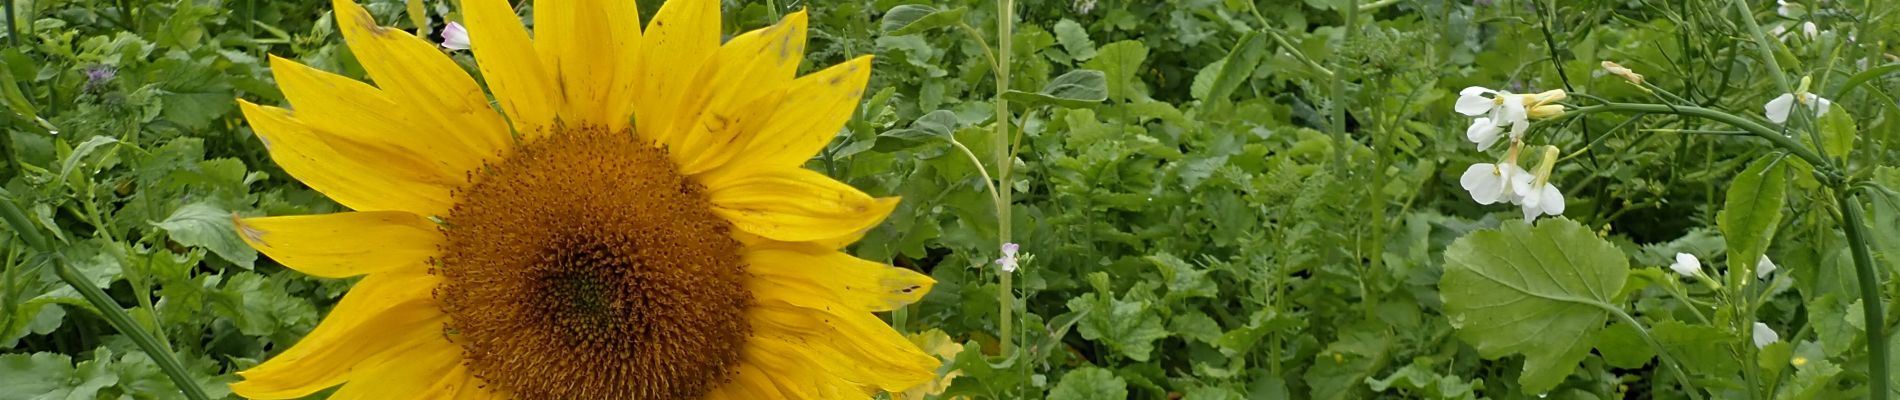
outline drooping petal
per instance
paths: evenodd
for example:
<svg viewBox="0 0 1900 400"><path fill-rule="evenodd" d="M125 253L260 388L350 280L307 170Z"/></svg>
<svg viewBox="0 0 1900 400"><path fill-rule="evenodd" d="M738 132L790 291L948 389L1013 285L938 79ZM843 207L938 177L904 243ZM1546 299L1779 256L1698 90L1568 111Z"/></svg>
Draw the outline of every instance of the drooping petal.
<svg viewBox="0 0 1900 400"><path fill-rule="evenodd" d="M743 34L727 42L696 78L696 86L709 90L688 92L678 111L681 117L697 116L695 123L676 127L674 134L665 136L670 153L679 164L681 173L691 175L722 165L739 153L755 135L761 131L771 115L759 111L778 109L785 95L785 87L792 82L803 53L806 30L806 14L802 11L788 15L776 25Z"/></svg>
<svg viewBox="0 0 1900 400"><path fill-rule="evenodd" d="M1472 164L1463 174L1460 180L1461 186L1469 192L1474 201L1482 205L1488 205L1493 204L1500 200L1500 195L1505 191L1504 180L1499 175L1499 168L1494 164L1486 163Z"/></svg>
<svg viewBox="0 0 1900 400"><path fill-rule="evenodd" d="M424 268L444 239L435 224L417 215L400 211L367 211L326 214L253 218L234 218L239 235L249 245L288 267L310 275L329 278L341 278L403 268Z"/></svg>
<svg viewBox="0 0 1900 400"><path fill-rule="evenodd" d="M413 106L434 121L433 129L454 134L439 136L477 154L490 155L504 154L512 144L512 137L504 120L489 104L487 96L474 79L433 45L402 30L378 26L366 9L350 0L333 0L336 21L350 49L377 85L397 103Z"/></svg>
<svg viewBox="0 0 1900 400"><path fill-rule="evenodd" d="M1556 186L1546 183L1540 191L1543 198L1539 206L1543 214L1553 216L1562 215L1566 208L1565 200L1560 190Z"/></svg>
<svg viewBox="0 0 1900 400"><path fill-rule="evenodd" d="M404 104L393 100L387 92L350 78L309 67L288 59L270 56L274 77L294 109L298 120L320 134L317 138L358 161L390 172L401 173L432 183L457 186L466 180L466 173L491 160L493 156L462 144L457 132L439 129L420 108L428 104Z"/></svg>
<svg viewBox="0 0 1900 400"><path fill-rule="evenodd" d="M332 135L321 135L283 109L274 107L264 107L240 100L240 109L277 164L300 181L343 205L359 211L397 210L423 215L444 215L451 205L451 185L439 182L440 177L423 168L407 168L390 166L415 165L394 154L401 152L356 142L341 140Z"/></svg>
<svg viewBox="0 0 1900 400"><path fill-rule="evenodd" d="M377 364L364 366L345 384L328 398L338 400L421 399L452 398L461 390L468 379L473 379L462 362L463 348L441 337L441 332L436 331L437 339L407 350L399 357L392 357Z"/></svg>
<svg viewBox="0 0 1900 400"><path fill-rule="evenodd" d="M539 60L525 56L534 52L533 45L521 21L506 0L464 0L463 14L470 24L476 62L486 82L517 131L525 137L533 138L553 128L560 102L559 88Z"/></svg>
<svg viewBox="0 0 1900 400"><path fill-rule="evenodd" d="M856 110L869 78L872 60L871 56L863 56L797 79L787 87L783 102L738 155L714 174L723 174L750 169L792 167L800 166L831 142Z"/></svg>
<svg viewBox="0 0 1900 400"><path fill-rule="evenodd" d="M1501 129L1487 117L1480 117L1475 119L1467 130L1467 139L1477 144L1478 151L1484 151L1496 143L1500 136Z"/></svg>
<svg viewBox="0 0 1900 400"><path fill-rule="evenodd" d="M1816 117L1824 116L1829 110L1832 102L1827 99L1812 94L1808 94L1815 109L1815 113Z"/></svg>
<svg viewBox="0 0 1900 400"><path fill-rule="evenodd" d="M237 395L255 399L281 399L302 397L348 380L355 371L389 358L402 356L411 349L444 341L441 326L447 319L430 294L440 279L423 271L373 274L355 285L319 325L291 348L255 367L238 373L245 381L230 385Z"/></svg>
<svg viewBox="0 0 1900 400"><path fill-rule="evenodd" d="M1785 123L1790 112L1794 104L1794 95L1785 93L1764 104L1765 117L1772 122L1777 123Z"/></svg>
<svg viewBox="0 0 1900 400"><path fill-rule="evenodd" d="M816 298L779 298L761 294L758 303L750 311L754 336L748 344L771 352L803 354L810 361L806 368L819 368L845 380L889 391L900 391L932 379L939 364L937 359L923 352L871 313L850 311L840 305Z"/></svg>
<svg viewBox="0 0 1900 400"><path fill-rule="evenodd" d="M688 97L690 92L708 90L693 85L695 75L717 52L720 42L721 17L718 0L681 0L664 2L640 39L641 58L639 78L634 84L638 89L632 101L634 120L638 133L643 138L667 144L669 136L680 134L676 126L695 122L681 116L681 99Z"/></svg>
<svg viewBox="0 0 1900 400"><path fill-rule="evenodd" d="M592 0L535 0L536 36L534 45L544 69L552 76L558 87L553 93L563 102L562 117L568 123L610 127L624 125L624 121L611 121L622 114L610 104L610 94L624 96L647 96L657 92L631 93L628 89L615 87L618 74L636 60L619 58L625 46L639 46L637 24L628 21L639 21L636 8L631 6L632 1Z"/></svg>
<svg viewBox="0 0 1900 400"><path fill-rule="evenodd" d="M708 188L708 195L715 213L729 220L739 229L774 240L796 242L828 239L857 233L881 222L896 206L897 198L874 198L854 188L816 172L799 168L780 168L701 182Z"/></svg>
<svg viewBox="0 0 1900 400"><path fill-rule="evenodd" d="M750 281L754 292L770 292L823 297L845 305L867 311L889 311L918 301L936 282L929 277L911 270L863 260L837 251L826 251L821 254L813 254L791 249L763 248L753 250L745 255L748 271L757 278Z"/></svg>

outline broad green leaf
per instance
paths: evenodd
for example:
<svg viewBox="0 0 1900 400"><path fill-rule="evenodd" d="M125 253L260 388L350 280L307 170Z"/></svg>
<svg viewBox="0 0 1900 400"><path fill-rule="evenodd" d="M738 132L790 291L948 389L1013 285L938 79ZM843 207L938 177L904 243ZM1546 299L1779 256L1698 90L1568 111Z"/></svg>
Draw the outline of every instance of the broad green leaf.
<svg viewBox="0 0 1900 400"><path fill-rule="evenodd" d="M1343 328L1339 338L1313 357L1312 365L1303 375L1309 386L1309 394L1306 398L1325 400L1357 399L1367 388L1366 381L1382 367L1381 363L1393 344L1390 337L1374 322L1364 321L1353 326Z"/></svg>
<svg viewBox="0 0 1900 400"><path fill-rule="evenodd" d="M1408 392L1432 399L1452 399L1475 400L1478 396L1472 391L1482 386L1483 378L1469 381L1455 374L1441 374L1436 367L1420 359L1397 370L1384 378L1375 379L1371 378L1366 379L1366 383L1374 392L1386 392L1391 389L1403 389L1403 391L1395 391L1390 395L1397 395Z"/></svg>
<svg viewBox="0 0 1900 400"><path fill-rule="evenodd" d="M1218 293L1218 289L1213 282L1207 276L1207 271L1196 267L1186 261L1167 253L1163 253L1143 257L1157 267L1166 281L1170 298L1179 297L1215 297Z"/></svg>
<svg viewBox="0 0 1900 400"><path fill-rule="evenodd" d="M1081 400L1124 399L1128 397L1127 382L1110 371L1097 367L1089 366L1072 370L1065 374L1049 393L1048 400Z"/></svg>
<svg viewBox="0 0 1900 400"><path fill-rule="evenodd" d="M878 135L876 150L888 152L916 146L934 140L940 140L949 141L958 123L955 113L948 110L936 110L924 115L913 122L909 128L899 129L884 132Z"/></svg>
<svg viewBox="0 0 1900 400"><path fill-rule="evenodd" d="M1830 157L1844 157L1852 151L1858 128L1850 113L1842 106L1834 106L1817 121L1817 127L1820 131L1823 142L1822 150Z"/></svg>
<svg viewBox="0 0 1900 400"><path fill-rule="evenodd" d="M1100 296L1095 293L1089 293L1069 300L1067 304L1072 311L1088 313L1079 323L1078 330L1085 339L1099 341L1132 360L1144 362L1151 358L1155 341L1171 335L1164 327L1148 301L1140 299L1116 299L1110 296Z"/></svg>
<svg viewBox="0 0 1900 400"><path fill-rule="evenodd" d="M1731 271L1739 271L1734 282L1744 282L1738 279L1754 279L1753 268L1772 242L1782 217L1787 187L1787 164L1778 162L1779 157L1770 153L1756 160L1737 176L1728 189L1725 206L1720 215L1718 224L1727 242L1728 263Z"/></svg>
<svg viewBox="0 0 1900 400"><path fill-rule="evenodd" d="M1618 368L1631 369L1637 369L1649 363L1656 355L1655 349L1641 339L1636 327L1623 323L1612 324L1596 335L1595 348L1607 364Z"/></svg>
<svg viewBox="0 0 1900 400"><path fill-rule="evenodd" d="M886 12L881 23L881 28L886 35L895 36L909 35L923 32L934 29L954 26L961 22L968 9L964 7L958 7L950 9L940 9L931 6L906 4L895 7Z"/></svg>
<svg viewBox="0 0 1900 400"><path fill-rule="evenodd" d="M1035 93L1013 90L1007 91L1003 97L1009 101L1021 103L1027 106L1055 105L1064 107L1077 108L1093 106L1107 99L1107 90L1104 72L1085 69L1077 69L1064 74L1052 80L1039 92Z"/></svg>
<svg viewBox="0 0 1900 400"><path fill-rule="evenodd" d="M184 245L206 248L221 258L243 267L251 268L257 257L257 252L238 237L232 219L232 213L217 206L206 202L199 202L186 205L178 209L163 221L156 223L157 227L166 231L172 240Z"/></svg>
<svg viewBox="0 0 1900 400"><path fill-rule="evenodd" d="M1617 297L1628 273L1628 264L1621 251L1583 226L1566 218L1549 218L1533 226L1521 221L1507 221L1499 229L1476 231L1453 242L1445 254L1445 271L1439 286L1446 313L1459 338L1475 347L1484 358L1493 359L1516 354L1525 355L1524 370L1518 381L1526 394L1542 393L1555 387L1588 355L1596 332L1600 331L1621 299Z"/></svg>
<svg viewBox="0 0 1900 400"><path fill-rule="evenodd" d="M1141 67L1148 57L1149 50L1141 41L1125 40L1105 45L1099 49L1097 57L1084 64L1085 68L1099 70L1105 74L1107 94L1109 98L1122 101L1147 97L1147 90L1140 78Z"/></svg>
<svg viewBox="0 0 1900 400"><path fill-rule="evenodd" d="M0 400L55 399L93 399L101 389L118 383L118 376L107 371L99 361L81 362L75 367L67 355L52 353L34 353L30 354L10 354L0 355L0 389Z"/></svg>
<svg viewBox="0 0 1900 400"><path fill-rule="evenodd" d="M1266 37L1247 31L1233 48L1228 52L1227 56L1218 62L1220 66L1215 72L1206 92L1195 96L1197 98L1206 101L1225 102L1232 93L1249 78L1266 54Z"/></svg>
<svg viewBox="0 0 1900 400"><path fill-rule="evenodd" d="M1071 59L1077 62L1084 62L1096 56L1097 50L1087 31L1078 22L1065 18L1056 23L1052 28L1058 42Z"/></svg>

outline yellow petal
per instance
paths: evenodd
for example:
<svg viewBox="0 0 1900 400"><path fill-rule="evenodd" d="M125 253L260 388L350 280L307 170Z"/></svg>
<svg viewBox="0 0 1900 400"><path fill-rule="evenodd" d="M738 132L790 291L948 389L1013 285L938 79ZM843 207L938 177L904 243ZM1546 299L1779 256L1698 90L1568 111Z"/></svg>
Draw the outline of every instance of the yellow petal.
<svg viewBox="0 0 1900 400"><path fill-rule="evenodd" d="M712 57L719 47L721 23L718 0L673 0L663 4L640 38L640 78L634 83L638 89L632 101L634 122L641 138L663 143L667 142L663 138L674 134L673 126L693 121L679 122L679 103L688 91L707 89L693 85L693 79L701 67Z"/></svg>
<svg viewBox="0 0 1900 400"><path fill-rule="evenodd" d="M755 133L761 130L771 114L760 111L777 109L783 99L785 86L792 82L803 53L807 20L806 14L801 11L789 15L773 26L749 32L734 38L719 49L712 62L700 71L693 86L708 89L688 91L680 106L676 123L684 123L686 118L696 118L693 124L681 126L673 135L663 135L664 141L684 174L695 174L725 163L738 153Z"/></svg>
<svg viewBox="0 0 1900 400"><path fill-rule="evenodd" d="M346 206L359 211L395 210L424 215L445 215L452 204L450 193L454 185L441 182L442 178L425 168L413 167L413 158L402 156L401 151L348 140L314 131L306 124L290 115L289 110L273 107L264 107L240 100L240 109L277 164L303 183Z"/></svg>
<svg viewBox="0 0 1900 400"><path fill-rule="evenodd" d="M553 128L558 104L558 89L552 85L552 76L544 71L543 64L529 55L534 54L532 43L520 20L506 0L465 0L463 14L468 26L472 51L486 83L508 115L516 131L531 139Z"/></svg>
<svg viewBox="0 0 1900 400"><path fill-rule="evenodd" d="M851 117L858 106L871 70L871 56L864 56L797 79L788 86L783 101L759 130L747 143L745 148L717 173L754 168L776 168L800 166L830 143Z"/></svg>
<svg viewBox="0 0 1900 400"><path fill-rule="evenodd" d="M592 125L608 125L611 117L619 112L607 104L610 94L631 95L613 86L622 64L638 61L619 58L625 46L638 46L638 14L631 1L593 0L535 0L536 31L535 48L545 69L554 73L566 106L562 114L565 122ZM617 25L630 25L637 28L630 30Z"/></svg>
<svg viewBox="0 0 1900 400"><path fill-rule="evenodd" d="M875 198L817 172L798 168L782 168L734 176L716 181L705 181L714 212L734 223L740 229L773 240L797 242L835 238L870 228L884 219L896 206L898 198Z"/></svg>
<svg viewBox="0 0 1900 400"><path fill-rule="evenodd" d="M865 311L889 311L915 302L931 289L936 281L915 271L863 260L835 250L814 254L791 249L761 248L750 251L745 255L748 271L758 278L749 281L752 292L770 292L787 296L817 296Z"/></svg>
<svg viewBox="0 0 1900 400"><path fill-rule="evenodd" d="M379 272L399 268L423 268L438 252L437 247L445 240L435 224L417 215L399 211L369 211L326 214L253 218L234 218L239 235L249 245L288 267L310 275L329 278L341 278Z"/></svg>
<svg viewBox="0 0 1900 400"><path fill-rule="evenodd" d="M430 295L440 279L423 271L406 271L370 275L354 286L318 326L288 350L251 369L237 373L246 380L230 385L237 395L255 399L278 399L302 397L346 381L354 370L372 365L388 358L401 356L410 349L443 341L442 324L448 319Z"/></svg>
<svg viewBox="0 0 1900 400"><path fill-rule="evenodd" d="M935 370L941 363L936 358L924 353L871 313L846 311L838 304L816 299L778 298L756 293L760 302L749 311L755 335L748 344L769 352L803 354L808 360L808 366L791 366L787 368L816 367L848 381L888 391L901 391L936 378Z"/></svg>
<svg viewBox="0 0 1900 400"><path fill-rule="evenodd" d="M742 363L736 366L736 372L729 380L706 395L706 400L740 400L763 399L808 398L791 396L781 391L778 384L772 380L768 374L754 366Z"/></svg>
<svg viewBox="0 0 1900 400"><path fill-rule="evenodd" d="M350 78L315 69L287 59L271 56L270 61L274 77L296 111L296 115L312 129L336 138L388 150L377 155L383 159L398 163L388 167L409 170L434 182L463 182L466 173L479 167L493 156L464 145L453 136L458 133L436 128L426 116L408 105L397 103L381 90ZM365 154L346 153L357 157L369 157Z"/></svg>
<svg viewBox="0 0 1900 400"><path fill-rule="evenodd" d="M440 337L440 331L432 343L415 347L404 352L401 357L393 357L373 366L362 369L351 377L350 381L328 398L334 400L429 399L453 398L467 380L471 379L462 362L462 347Z"/></svg>
<svg viewBox="0 0 1900 400"><path fill-rule="evenodd" d="M467 147L479 154L495 155L504 154L512 145L512 138L503 119L489 104L487 97L472 77L429 42L401 30L378 26L365 9L351 0L334 0L334 13L339 27L350 49L378 86L396 102L415 107L435 122L434 128L454 134L440 136Z"/></svg>

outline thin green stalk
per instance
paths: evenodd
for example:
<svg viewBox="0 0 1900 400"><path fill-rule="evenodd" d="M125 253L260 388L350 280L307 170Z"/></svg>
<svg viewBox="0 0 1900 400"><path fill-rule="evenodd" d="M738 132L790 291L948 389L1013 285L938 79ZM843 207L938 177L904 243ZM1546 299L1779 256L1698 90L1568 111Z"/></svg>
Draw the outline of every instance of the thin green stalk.
<svg viewBox="0 0 1900 400"><path fill-rule="evenodd" d="M1889 353L1888 340L1884 333L1884 314L1881 310L1882 304L1879 285L1867 244L1867 234L1861 206L1850 191L1840 190L1840 195L1836 197L1841 208L1842 224L1852 252L1861 293L1865 322L1865 333L1869 350L1869 361L1870 399L1880 400L1888 398L1890 374L1887 370Z"/></svg>
<svg viewBox="0 0 1900 400"><path fill-rule="evenodd" d="M995 205L998 224L998 248L1011 241L1011 188L1008 181L1012 164L1011 158L1009 125L1012 120L1004 94L1009 90L1013 16L1013 0L998 0L996 70L997 74L995 96L995 136L992 141L994 158L998 169L995 196ZM999 348L1002 354L1012 354L1014 304L1013 287L1013 272L999 270Z"/></svg>
<svg viewBox="0 0 1900 400"><path fill-rule="evenodd" d="M0 217L25 241L34 249L49 256L57 275L83 297L117 330L129 338L152 358L187 398L195 400L209 400L207 396L177 360L174 354L169 351L153 336L142 328L112 299L104 291L93 285L81 274L70 266L64 258L27 218L23 211L15 204L10 196L0 193Z"/></svg>
<svg viewBox="0 0 1900 400"><path fill-rule="evenodd" d="M1350 100L1345 92L1345 80L1337 73L1329 74L1331 86L1330 90L1331 102L1329 109L1331 123L1329 129L1334 143L1333 171L1342 178L1346 176L1347 138L1345 131L1346 118L1345 111L1350 105ZM1356 22L1358 7L1358 0L1348 0L1342 26L1344 30L1340 44L1342 46L1352 41L1357 31ZM1342 61L1336 52L1333 61L1335 68L1342 68Z"/></svg>

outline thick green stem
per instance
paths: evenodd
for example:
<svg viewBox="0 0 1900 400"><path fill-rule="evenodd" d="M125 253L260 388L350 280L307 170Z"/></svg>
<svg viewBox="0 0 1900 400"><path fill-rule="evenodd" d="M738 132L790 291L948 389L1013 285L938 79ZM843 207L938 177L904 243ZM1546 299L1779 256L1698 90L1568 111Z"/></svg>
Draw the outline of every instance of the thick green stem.
<svg viewBox="0 0 1900 400"><path fill-rule="evenodd" d="M1608 103L1599 105L1578 108L1567 111L1562 118L1576 117L1599 112L1626 112L1672 114L1691 116L1713 120L1735 127L1772 142L1778 147L1789 152L1813 165L1817 171L1823 172L1830 181L1841 179L1840 175L1825 158L1780 132L1744 118L1721 111L1702 107L1639 103Z"/></svg>
<svg viewBox="0 0 1900 400"><path fill-rule="evenodd" d="M92 284L88 279L72 268L53 246L27 218L23 211L15 204L10 196L0 193L0 217L25 241L36 250L50 257L57 275L90 303L113 327L126 336L151 357L187 398L195 400L206 400L208 397L177 360L175 356L152 335L139 326L136 321L102 290Z"/></svg>
<svg viewBox="0 0 1900 400"><path fill-rule="evenodd" d="M1011 139L1008 127L1012 120L1007 101L1003 96L1009 89L1013 19L1013 0L998 0L997 40L996 65L995 131L992 148L997 170L995 200L999 247L1011 241L1011 187L1009 183L1010 170L1013 163L1010 149ZM1013 272L999 270L999 348L1002 354L1010 354L1013 350Z"/></svg>
<svg viewBox="0 0 1900 400"><path fill-rule="evenodd" d="M1841 208L1842 222L1854 261L1861 294L1865 321L1865 331L1869 352L1869 376L1871 392L1869 398L1877 400L1887 399L1890 392L1888 387L1891 376L1887 370L1889 357L1888 340L1884 333L1884 317L1879 284L1867 244L1867 234L1861 207L1849 190L1838 190L1838 202Z"/></svg>

